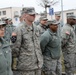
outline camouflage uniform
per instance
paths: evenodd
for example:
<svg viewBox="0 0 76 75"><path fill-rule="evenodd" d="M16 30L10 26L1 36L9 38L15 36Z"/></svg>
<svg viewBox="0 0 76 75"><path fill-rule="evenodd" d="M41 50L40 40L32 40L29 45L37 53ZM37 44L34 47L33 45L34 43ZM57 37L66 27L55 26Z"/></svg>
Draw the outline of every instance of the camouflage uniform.
<svg viewBox="0 0 76 75"><path fill-rule="evenodd" d="M11 23L9 22L13 19L9 18L5 18L4 20L6 23L7 24L5 28L5 34L4 38L7 42L8 40L8 42L11 46L11 39L13 30L14 32L15 26Z"/></svg>
<svg viewBox="0 0 76 75"><path fill-rule="evenodd" d="M11 45L11 39L13 30L14 32L15 26L11 25L6 25L5 31L5 35L4 38L7 42L8 40L9 45Z"/></svg>
<svg viewBox="0 0 76 75"><path fill-rule="evenodd" d="M40 24L36 27L38 27L40 36L45 32L47 28L46 25L48 19L44 16L41 16L39 20L40 20Z"/></svg>
<svg viewBox="0 0 76 75"><path fill-rule="evenodd" d="M74 72L74 70L75 62L74 64L75 60L74 62L76 50L75 45L75 35L74 30L72 26L68 24L67 24L63 26L61 35L62 39L62 50L64 58L64 62L66 75L74 75L73 70Z"/></svg>
<svg viewBox="0 0 76 75"><path fill-rule="evenodd" d="M61 72L58 72L59 68L60 69L58 65L59 65L59 62L58 62L60 58L60 49L59 38L57 34L58 33L53 33L51 29L46 29L48 30L44 32L41 36L40 40L40 44L43 56L44 63L43 64L43 69L44 75L61 75Z"/></svg>
<svg viewBox="0 0 76 75"><path fill-rule="evenodd" d="M36 27L38 27L40 36L46 31L46 26L44 26L40 24Z"/></svg>
<svg viewBox="0 0 76 75"><path fill-rule="evenodd" d="M12 33L14 30L15 26L11 25L6 25L5 30L5 36L2 38L6 39L4 40L7 41L8 44L11 48L12 44L11 40L12 34Z"/></svg>
<svg viewBox="0 0 76 75"><path fill-rule="evenodd" d="M11 68L11 59L12 61L11 54L11 49L9 45L6 40L1 37L0 38L0 75L13 75ZM7 25L4 23L0 23L0 25Z"/></svg>
<svg viewBox="0 0 76 75"><path fill-rule="evenodd" d="M13 75L11 68L12 59L11 50L10 46L7 41L6 42L4 38L3 40L3 43L2 50L4 54L6 60L7 66L7 70L6 68L7 72L7 75Z"/></svg>
<svg viewBox="0 0 76 75"><path fill-rule="evenodd" d="M74 26L75 38L75 47L76 45L76 23ZM75 72L76 70L76 52L75 54Z"/></svg>
<svg viewBox="0 0 76 75"><path fill-rule="evenodd" d="M13 57L17 57L18 62L16 70L18 71L14 71L15 75L40 75L40 72L38 72L41 68L43 64L43 59L41 51L39 44L39 39L38 41L39 37L39 33L37 29L36 25L33 24L32 26L28 26L25 22L21 25L19 26L18 27L15 32L16 32L17 36L16 44L15 42L13 49L12 47L13 51L13 54L17 55Z"/></svg>
<svg viewBox="0 0 76 75"><path fill-rule="evenodd" d="M11 27L7 25L5 29L5 34L4 39L9 42L10 45L10 41L11 35L12 35L10 30L12 30L8 27Z"/></svg>

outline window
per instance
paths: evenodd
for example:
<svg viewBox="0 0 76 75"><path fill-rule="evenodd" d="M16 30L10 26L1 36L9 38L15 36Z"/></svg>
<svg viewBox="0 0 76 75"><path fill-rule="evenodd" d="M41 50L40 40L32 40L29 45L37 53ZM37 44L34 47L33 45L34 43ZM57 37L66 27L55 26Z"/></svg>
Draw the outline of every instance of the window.
<svg viewBox="0 0 76 75"><path fill-rule="evenodd" d="M6 15L6 11L2 11L3 15Z"/></svg>

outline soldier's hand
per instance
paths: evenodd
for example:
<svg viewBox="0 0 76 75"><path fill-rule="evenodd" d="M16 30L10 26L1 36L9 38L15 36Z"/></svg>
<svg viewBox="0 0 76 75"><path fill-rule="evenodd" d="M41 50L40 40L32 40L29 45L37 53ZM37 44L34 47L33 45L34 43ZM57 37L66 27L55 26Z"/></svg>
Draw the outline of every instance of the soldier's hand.
<svg viewBox="0 0 76 75"><path fill-rule="evenodd" d="M15 34L13 31L12 36L17 36L16 33Z"/></svg>

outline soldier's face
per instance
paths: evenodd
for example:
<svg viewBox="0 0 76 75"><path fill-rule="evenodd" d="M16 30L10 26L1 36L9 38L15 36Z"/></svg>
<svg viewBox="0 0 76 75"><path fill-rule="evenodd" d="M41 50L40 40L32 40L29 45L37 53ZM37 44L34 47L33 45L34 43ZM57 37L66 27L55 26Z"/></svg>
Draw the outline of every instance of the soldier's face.
<svg viewBox="0 0 76 75"><path fill-rule="evenodd" d="M69 20L71 25L74 25L75 23L75 19L70 18Z"/></svg>
<svg viewBox="0 0 76 75"><path fill-rule="evenodd" d="M8 20L6 20L5 23L8 24Z"/></svg>
<svg viewBox="0 0 76 75"><path fill-rule="evenodd" d="M13 21L8 21L8 24L11 24L12 22Z"/></svg>
<svg viewBox="0 0 76 75"><path fill-rule="evenodd" d="M57 32L58 26L57 24L52 24L54 25L50 25L50 29L54 32Z"/></svg>
<svg viewBox="0 0 76 75"><path fill-rule="evenodd" d="M46 25L47 21L48 20L41 20L40 22L42 25Z"/></svg>
<svg viewBox="0 0 76 75"><path fill-rule="evenodd" d="M1 25L0 26L0 37L3 37L5 32L5 27Z"/></svg>
<svg viewBox="0 0 76 75"><path fill-rule="evenodd" d="M35 19L35 14L28 14L27 13L26 18L29 22L33 22Z"/></svg>
<svg viewBox="0 0 76 75"><path fill-rule="evenodd" d="M55 16L56 20L59 21L60 20L60 16Z"/></svg>

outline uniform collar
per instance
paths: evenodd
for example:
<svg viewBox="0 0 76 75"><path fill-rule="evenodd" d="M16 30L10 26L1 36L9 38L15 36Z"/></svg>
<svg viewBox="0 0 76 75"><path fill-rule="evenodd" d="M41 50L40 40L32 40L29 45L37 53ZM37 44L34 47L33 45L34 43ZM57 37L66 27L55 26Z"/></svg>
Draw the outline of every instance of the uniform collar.
<svg viewBox="0 0 76 75"><path fill-rule="evenodd" d="M73 28L73 25L67 24L65 25L69 25L68 26Z"/></svg>
<svg viewBox="0 0 76 75"><path fill-rule="evenodd" d="M44 25L40 24L40 26L46 30L46 25Z"/></svg>
<svg viewBox="0 0 76 75"><path fill-rule="evenodd" d="M32 31L33 29L33 22L31 26L26 24L26 22L24 22L24 25L27 30L28 31Z"/></svg>
<svg viewBox="0 0 76 75"><path fill-rule="evenodd" d="M52 34L56 35L58 33L56 32L54 33L49 27L48 29L49 33Z"/></svg>

